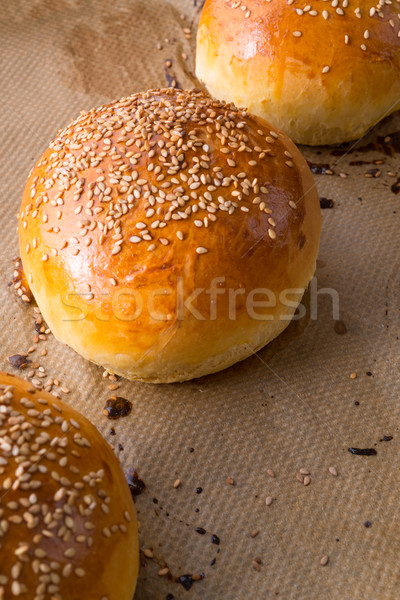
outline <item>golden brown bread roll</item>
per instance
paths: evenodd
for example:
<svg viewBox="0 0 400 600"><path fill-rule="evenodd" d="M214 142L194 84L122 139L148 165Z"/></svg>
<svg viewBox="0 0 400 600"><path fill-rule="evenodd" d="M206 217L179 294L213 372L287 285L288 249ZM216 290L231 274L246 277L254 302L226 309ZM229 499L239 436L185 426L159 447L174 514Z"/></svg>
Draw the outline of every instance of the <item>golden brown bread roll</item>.
<svg viewBox="0 0 400 600"><path fill-rule="evenodd" d="M332 144L356 139L379 120L400 108L400 0L366 0L315 0L309 4L295 0L206 0L200 20L197 41L196 74L215 97L235 103L266 119L287 133L295 142L305 144Z"/></svg>
<svg viewBox="0 0 400 600"><path fill-rule="evenodd" d="M167 89L138 94L85 113L62 131L34 167L24 192L19 220L20 250L25 273L43 315L56 337L90 360L128 378L156 382L180 381L217 371L249 356L280 333L287 325L314 272L320 232L319 201L312 176L304 159L291 141L262 120L232 106L227 106L197 91L186 92ZM278 296L289 288L297 288L287 300Z"/></svg>
<svg viewBox="0 0 400 600"><path fill-rule="evenodd" d="M0 373L0 489L1 493L0 514L0 599L5 600L15 598L41 600L132 600L138 571L138 542L135 509L124 475L115 454L94 426L84 417L49 393L33 389L31 384L11 375Z"/></svg>

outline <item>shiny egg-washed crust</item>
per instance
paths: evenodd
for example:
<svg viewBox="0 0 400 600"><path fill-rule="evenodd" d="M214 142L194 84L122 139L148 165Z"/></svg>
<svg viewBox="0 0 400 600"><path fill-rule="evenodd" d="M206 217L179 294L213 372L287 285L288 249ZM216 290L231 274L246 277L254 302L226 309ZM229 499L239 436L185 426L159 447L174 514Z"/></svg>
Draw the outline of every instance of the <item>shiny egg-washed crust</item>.
<svg viewBox="0 0 400 600"><path fill-rule="evenodd" d="M315 0L306 6L305 2L281 0L206 0L200 20L197 40L196 73L211 94L218 98L235 103L264 118L287 133L295 142L310 145L340 143L358 138L370 127L400 107L400 1L354 0L337 1Z"/></svg>
<svg viewBox="0 0 400 600"><path fill-rule="evenodd" d="M0 373L0 547L2 559L0 565L0 598L7 600L16 597L21 599L94 600L132 600L138 572L138 540L136 514L128 486L119 462L109 445L89 421L66 404L47 392L35 390L30 383L8 374Z"/></svg>
<svg viewBox="0 0 400 600"><path fill-rule="evenodd" d="M291 141L262 120L232 106L213 100L199 91L186 92L167 89L138 94L85 113L58 136L33 169L24 192L19 220L20 249L25 273L43 315L56 337L90 360L128 378L156 382L181 381L223 369L265 345L286 327L314 272L320 232L319 201L313 178L303 157ZM267 288L276 295L276 307L256 307L249 316L245 299L257 288ZM291 303L278 300L281 290L296 288L289 296ZM254 294L254 300L266 302L266 296Z"/></svg>

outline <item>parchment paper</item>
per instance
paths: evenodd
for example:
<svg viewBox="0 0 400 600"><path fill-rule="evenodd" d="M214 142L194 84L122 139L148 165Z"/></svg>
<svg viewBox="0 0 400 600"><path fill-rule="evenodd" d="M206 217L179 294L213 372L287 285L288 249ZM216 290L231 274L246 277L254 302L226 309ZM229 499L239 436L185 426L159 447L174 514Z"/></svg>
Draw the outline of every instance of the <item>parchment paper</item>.
<svg viewBox="0 0 400 600"><path fill-rule="evenodd" d="M320 196L334 201L333 207L323 210L323 228L317 275L318 288L333 288L339 294L341 323L335 323L329 294L318 295L318 318L292 324L282 336L257 355L224 372L184 384L157 386L104 379L103 372L48 335L28 357L72 392L59 394L94 422L119 454L125 471L134 466L147 487L136 500L142 549L153 549L154 559L142 559L136 600L165 600L170 593L175 599L238 600L284 599L363 600L400 598L400 461L399 308L400 196L390 190L399 176L399 155L390 151L390 142L381 142L381 151L354 152L335 157L330 148L302 149L309 161L330 164L334 175L315 175ZM0 251L1 369L26 376L30 369L16 371L6 358L33 346L35 312L20 303L9 284L18 250L15 218L28 171L58 131L81 111L133 92L174 82L183 87L194 87L194 34L200 9L190 0L4 0L0 3L1 77ZM111 423L101 412L112 393L132 400L133 410L129 416ZM400 129L400 118L395 115L377 126L361 146ZM205 573L188 591L169 577L156 575L167 564L172 576ZM348 447L375 448L377 456L359 456L348 453ZM295 478L300 468L310 471L311 482L307 487ZM219 536L220 544L211 543L211 534ZM330 560L325 567L319 563L326 554ZM329 467L336 467L339 476L331 475ZM264 501L268 495L274 499L269 507ZM369 164L349 165L361 160Z"/></svg>

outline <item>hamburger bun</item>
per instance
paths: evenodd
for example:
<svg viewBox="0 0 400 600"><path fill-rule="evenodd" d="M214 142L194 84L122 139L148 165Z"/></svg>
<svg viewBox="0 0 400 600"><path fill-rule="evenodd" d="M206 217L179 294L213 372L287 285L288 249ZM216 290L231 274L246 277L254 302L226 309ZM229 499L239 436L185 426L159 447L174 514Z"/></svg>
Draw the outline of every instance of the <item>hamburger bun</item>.
<svg viewBox="0 0 400 600"><path fill-rule="evenodd" d="M356 139L379 120L400 108L400 1L368 0L349 1L345 0L316 0L310 4L294 0L282 1L248 0L244 3L235 1L206 0L201 16L197 38L196 73L212 95L220 99L233 102L264 118L285 132L297 143L314 145L339 143Z"/></svg>
<svg viewBox="0 0 400 600"><path fill-rule="evenodd" d="M231 105L214 100L200 92L165 89L136 94L85 113L58 134L32 170L24 192L19 217L20 252L27 279L43 315L56 337L90 360L121 376L152 382L182 381L217 371L247 357L273 339L287 326L314 272L320 233L319 199L310 170L297 148L286 136L261 119Z"/></svg>
<svg viewBox="0 0 400 600"><path fill-rule="evenodd" d="M138 572L138 544L136 516L132 498L119 462L111 448L89 421L70 407L47 392L34 390L29 383L11 375L0 373L0 486L1 492L0 515L0 600L10 600L15 597L39 600L132 600Z"/></svg>

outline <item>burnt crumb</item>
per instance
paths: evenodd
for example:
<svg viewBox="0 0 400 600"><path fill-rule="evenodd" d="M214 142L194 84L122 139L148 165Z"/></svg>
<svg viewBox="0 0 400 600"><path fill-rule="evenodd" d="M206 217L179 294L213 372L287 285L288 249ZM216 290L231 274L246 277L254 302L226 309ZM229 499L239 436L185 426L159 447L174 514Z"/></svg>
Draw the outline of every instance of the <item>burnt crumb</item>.
<svg viewBox="0 0 400 600"><path fill-rule="evenodd" d="M173 594L169 594L171 593L167 594L166 599L167 600L174 600L174 598Z"/></svg>
<svg viewBox="0 0 400 600"><path fill-rule="evenodd" d="M371 371L367 371L366 374L366 375L370 377L374 375L373 374Z"/></svg>
<svg viewBox="0 0 400 600"><path fill-rule="evenodd" d="M392 184L391 188L390 188L392 193L396 194L400 193L400 178L398 178L395 183Z"/></svg>
<svg viewBox="0 0 400 600"><path fill-rule="evenodd" d="M203 488L201 487L197 487L195 491L196 494L201 494L203 492Z"/></svg>
<svg viewBox="0 0 400 600"><path fill-rule="evenodd" d="M373 448L369 448L361 449L362 448L349 447L348 450L351 453L355 455L370 456L377 455L377 451Z"/></svg>
<svg viewBox="0 0 400 600"><path fill-rule="evenodd" d="M329 209L334 207L334 203L335 203L333 199L331 199L324 197L320 197L320 208L323 209Z"/></svg>
<svg viewBox="0 0 400 600"><path fill-rule="evenodd" d="M107 400L106 404L102 411L105 416L110 419L118 419L125 416L129 415L132 409L132 403L128 400L121 397L111 396L111 398Z"/></svg>
<svg viewBox="0 0 400 600"><path fill-rule="evenodd" d="M313 174L333 175L334 173L329 164L323 163L315 163L308 161L307 161L310 169Z"/></svg>
<svg viewBox="0 0 400 600"><path fill-rule="evenodd" d="M367 520L364 524L366 528L370 528L372 526L372 522L368 521Z"/></svg>
<svg viewBox="0 0 400 600"><path fill-rule="evenodd" d="M381 173L381 170L377 168L372 168L374 169L370 169L365 173L365 177L370 178L376 178L380 177Z"/></svg>
<svg viewBox="0 0 400 600"><path fill-rule="evenodd" d="M191 454L192 453L194 452L194 448L190 448L189 450Z"/></svg>
<svg viewBox="0 0 400 600"><path fill-rule="evenodd" d="M359 407L360 403L359 401L355 401L354 403L357 407L358 405Z"/></svg>
<svg viewBox="0 0 400 600"><path fill-rule="evenodd" d="M341 320L336 320L334 324L334 329L335 333L339 335L343 335L347 333L347 328L345 323Z"/></svg>
<svg viewBox="0 0 400 600"><path fill-rule="evenodd" d="M116 435L116 432L114 428L111 428L109 431L109 435L114 436Z"/></svg>
<svg viewBox="0 0 400 600"><path fill-rule="evenodd" d="M201 574L186 574L176 578L176 582L179 583L188 591L190 590L193 584L197 581L199 581L205 577L204 573L199 573Z"/></svg>
<svg viewBox="0 0 400 600"><path fill-rule="evenodd" d="M16 354L8 357L8 360L11 365L15 368L22 369L26 367L27 365L32 363L32 361L30 360L25 356L21 354Z"/></svg>
<svg viewBox="0 0 400 600"><path fill-rule="evenodd" d="M124 446L120 443L118 443L118 448L119 452L125 451L124 450Z"/></svg>
<svg viewBox="0 0 400 600"><path fill-rule="evenodd" d="M220 545L220 539L217 535L213 534L211 537L211 543L218 545Z"/></svg>
<svg viewBox="0 0 400 600"><path fill-rule="evenodd" d="M205 535L207 533L205 529L201 527L199 527L195 529L196 532L201 535Z"/></svg>
<svg viewBox="0 0 400 600"><path fill-rule="evenodd" d="M152 500L154 504L158 504L158 502L159 502L157 498L153 498L153 500Z"/></svg>
<svg viewBox="0 0 400 600"><path fill-rule="evenodd" d="M145 488L145 484L139 477L137 472L131 467L126 474L126 479L133 499L134 499L143 492Z"/></svg>
<svg viewBox="0 0 400 600"><path fill-rule="evenodd" d="M214 566L216 562L216 558L213 558L211 562L210 561L210 566Z"/></svg>
<svg viewBox="0 0 400 600"><path fill-rule="evenodd" d="M383 442L387 442L393 440L393 436L388 435L388 436L386 435L378 441Z"/></svg>

